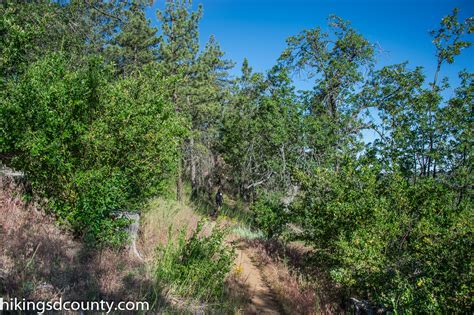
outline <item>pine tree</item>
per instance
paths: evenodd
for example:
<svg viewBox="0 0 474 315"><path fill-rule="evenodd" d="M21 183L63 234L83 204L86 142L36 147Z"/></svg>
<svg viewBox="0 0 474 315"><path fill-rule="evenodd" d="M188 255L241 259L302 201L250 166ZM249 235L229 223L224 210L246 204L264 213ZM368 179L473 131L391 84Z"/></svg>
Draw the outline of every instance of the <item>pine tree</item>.
<svg viewBox="0 0 474 315"><path fill-rule="evenodd" d="M164 12L158 12L158 17L162 25L162 38L160 43L159 56L158 60L167 74L176 78L172 93L172 100L175 105L176 111L180 112L187 121L190 129L190 136L183 144L183 159L180 173L177 179L177 198L181 200L183 173L188 168L193 192L195 194L198 188L199 180L202 184L203 178L197 174L197 155L201 155L201 161L211 154L210 149L212 145L209 137L218 118L219 108L225 90L227 71L233 64L222 59L224 55L212 36L205 48L200 52L199 46L198 27L199 21L202 16L202 6L198 6L197 11L192 12L192 2L185 0L176 1L167 1Z"/></svg>
<svg viewBox="0 0 474 315"><path fill-rule="evenodd" d="M144 65L148 64L156 60L159 40L157 36L157 29L150 26L150 22L146 19L144 11L146 7L145 3L133 2L130 6L124 13L124 20L121 26L120 31L113 40L109 52L113 61L117 64L119 71L123 75L127 75Z"/></svg>

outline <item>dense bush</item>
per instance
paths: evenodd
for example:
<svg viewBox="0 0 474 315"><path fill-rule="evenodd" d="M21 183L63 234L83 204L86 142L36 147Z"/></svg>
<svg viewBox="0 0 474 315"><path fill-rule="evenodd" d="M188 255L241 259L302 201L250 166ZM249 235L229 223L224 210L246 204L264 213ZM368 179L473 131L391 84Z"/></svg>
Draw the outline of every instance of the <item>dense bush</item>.
<svg viewBox="0 0 474 315"><path fill-rule="evenodd" d="M251 205L251 210L254 215L254 223L267 237L271 238L279 235L283 232L286 222L288 222L288 218L283 205L280 201L280 194L263 194L258 200Z"/></svg>
<svg viewBox="0 0 474 315"><path fill-rule="evenodd" d="M190 238L186 240L186 234L185 229L181 231L176 242L173 242L170 233L169 243L165 246L161 246L157 248L157 254L155 270L156 281L158 286L166 285L175 294L185 297L191 297L203 301L215 301L221 299L224 295L224 281L233 264L235 254L233 248L224 243L225 232L215 227L210 236L202 236L203 222L200 222Z"/></svg>
<svg viewBox="0 0 474 315"><path fill-rule="evenodd" d="M470 290L472 286L472 251L473 247L472 232L474 227L471 219L472 213L472 201L468 197L459 202L459 194L438 180L431 178L423 178L412 183L396 173L390 174L381 174L378 169L348 165L339 173L320 172L306 182L304 200L294 212L304 230L303 239L327 259L333 279L350 289L351 294L388 306L401 313L421 312L442 313L470 309Z"/></svg>
<svg viewBox="0 0 474 315"><path fill-rule="evenodd" d="M86 66L73 68L62 54L51 54L31 65L26 73L8 84L1 107L2 153L10 153L12 157L8 164L24 172L38 195L47 199L49 206L59 218L71 226L78 236L85 236L94 242L120 244L126 235L122 228L126 222L122 219L113 219L112 211L136 209L145 198L160 191L176 165L180 137L184 130L167 100L165 89L166 80L161 79L158 71L148 68L133 78L114 80L111 69L105 66L100 58L90 58Z"/></svg>

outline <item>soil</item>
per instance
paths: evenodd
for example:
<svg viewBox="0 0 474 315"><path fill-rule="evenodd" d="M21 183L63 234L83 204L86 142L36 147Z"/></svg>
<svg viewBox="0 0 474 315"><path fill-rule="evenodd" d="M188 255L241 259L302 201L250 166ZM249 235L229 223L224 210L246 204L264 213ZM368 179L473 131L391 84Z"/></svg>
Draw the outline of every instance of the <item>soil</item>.
<svg viewBox="0 0 474 315"><path fill-rule="evenodd" d="M246 314L281 314L281 308L278 303L276 296L262 278L261 271L253 261L246 245L241 241L236 247L237 256L236 265L240 268L242 277L249 289L249 295L251 298L250 302L244 312Z"/></svg>

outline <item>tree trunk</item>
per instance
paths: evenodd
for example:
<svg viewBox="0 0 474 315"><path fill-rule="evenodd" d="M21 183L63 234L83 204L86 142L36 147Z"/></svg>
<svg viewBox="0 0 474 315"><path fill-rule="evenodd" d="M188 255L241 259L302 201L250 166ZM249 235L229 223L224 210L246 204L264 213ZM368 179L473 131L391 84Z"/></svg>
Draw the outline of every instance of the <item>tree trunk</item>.
<svg viewBox="0 0 474 315"><path fill-rule="evenodd" d="M192 198L198 197L197 196L197 192L198 186L197 188L196 173L196 160L194 154L194 138L192 135L190 138L190 151L189 149L190 155L190 160L191 166L190 164L191 178L191 186L192 192L191 194Z"/></svg>
<svg viewBox="0 0 474 315"><path fill-rule="evenodd" d="M182 158L180 158L178 170L177 174L178 174L176 182L176 197L177 201L182 201L183 199L183 162Z"/></svg>

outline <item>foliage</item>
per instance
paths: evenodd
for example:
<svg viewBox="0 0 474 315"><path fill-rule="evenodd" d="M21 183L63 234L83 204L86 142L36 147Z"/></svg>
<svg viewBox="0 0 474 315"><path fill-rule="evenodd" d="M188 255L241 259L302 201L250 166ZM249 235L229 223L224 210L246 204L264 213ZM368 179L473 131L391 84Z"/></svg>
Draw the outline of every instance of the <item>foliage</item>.
<svg viewBox="0 0 474 315"><path fill-rule="evenodd" d="M258 188L262 187L267 190L284 191L291 185L291 173L300 161L303 148L301 129L302 120L300 107L296 100L296 96L288 72L285 68L274 67L267 75L265 79L261 73L254 73L245 60L242 67L242 76L238 80L238 86L233 101L233 106L227 110L221 132L221 141L219 149L225 162L230 166L229 172L233 186L238 188L240 195L248 199L254 196Z"/></svg>
<svg viewBox="0 0 474 315"><path fill-rule="evenodd" d="M2 150L15 153L10 162L13 167L24 171L36 192L47 199L49 204L61 220L69 223L78 235L88 235L98 242L119 243L124 237L121 229L126 222L120 219L114 220L112 211L137 208L145 198L160 191L162 184L176 166L176 160L179 138L183 133L183 128L166 99L158 73L150 68L141 77L110 82L111 70L103 65L100 59L92 58L87 67L71 70L65 56L54 54L46 57L31 66L19 80L10 84L7 91L8 98L3 101L2 112Z"/></svg>
<svg viewBox="0 0 474 315"><path fill-rule="evenodd" d="M66 47L73 53L80 45L80 40L75 36L66 36L66 31L69 26L68 11L63 9L56 3L51 3L48 1L36 1L35 3L22 1L4 1L0 7L0 71L1 75L0 80L0 86L6 83L6 79L11 79L24 72L27 68L28 64L36 61L42 56L44 52L59 51Z"/></svg>
<svg viewBox="0 0 474 315"><path fill-rule="evenodd" d="M111 44L107 48L107 54L116 64L122 75L128 75L135 71L139 70L143 66L151 63L156 60L157 48L160 39L156 35L157 29L150 26L150 21L145 18L145 8L147 3L140 4L140 1L133 1L123 13L123 21L120 26L121 31L111 40Z"/></svg>
<svg viewBox="0 0 474 315"><path fill-rule="evenodd" d="M472 117L472 75L466 72L460 73L461 83L452 99L445 100L441 92L449 87L445 79L440 86L437 78L441 65L446 61L449 65L462 49L471 46L464 38L471 28L472 18L458 23L456 9L453 14L443 19L439 30L433 32L439 64L433 83L427 85L422 68L409 69L406 63L386 67L372 72L367 80L361 80L360 66L370 66L372 52L368 43L344 23L336 19L334 41L319 29L306 31L288 41L289 46L280 59L292 67L309 71L311 75L318 75L314 91L306 94L308 109L303 130L311 135L306 142L312 161L304 168L299 169L293 176L301 186L300 200L293 204L287 220L302 231L291 237L305 242L316 250L316 255L329 269L333 279L344 286L350 295L388 306L399 313L445 313L467 311L471 308L470 293L472 286L472 219L472 190L466 182L472 180L472 146L470 121ZM356 139L360 127L374 129L380 137L372 144L362 146ZM276 212L263 208L257 202L259 215L271 222ZM379 118L362 120L359 114L366 108L372 108ZM354 59L337 60L352 46ZM333 73L342 76L334 81Z"/></svg>
<svg viewBox="0 0 474 315"><path fill-rule="evenodd" d="M179 146L182 137L186 136L185 123L174 111L172 106L168 101L169 97L167 89L169 85L169 79L163 78L159 70L155 66L143 67L140 74L117 81L107 86L103 101L104 105L100 116L95 119L87 136L89 153L94 155L97 165L112 165L120 169L127 181L127 193L130 203L129 207L138 207L145 198L156 195L166 189L167 181L176 171L179 154Z"/></svg>
<svg viewBox="0 0 474 315"><path fill-rule="evenodd" d="M283 205L280 201L281 197L277 194L273 195L266 194L251 205L251 210L254 214L254 218L255 224L259 229L263 231L268 238L279 236L283 231L288 220L286 210Z"/></svg>
<svg viewBox="0 0 474 315"><path fill-rule="evenodd" d="M374 46L351 26L350 22L344 20L336 16L330 16L328 20L328 31L323 31L320 27L303 31L297 35L287 38L287 47L279 58L280 64L294 71L307 73L309 78L315 78L313 90L304 92L302 96L305 112L303 132L305 136L304 140L308 164L313 165L329 164L335 168L339 167L339 155L349 154L352 149L358 145L358 135L364 126L359 120L359 113L369 105L357 101L358 90L363 86L365 80L364 73L373 68L375 55Z"/></svg>
<svg viewBox="0 0 474 315"><path fill-rule="evenodd" d="M231 269L235 254L233 250L230 246L225 244L225 232L217 228L208 236L203 236L203 221L201 221L189 239L186 239L186 232L184 228L179 235L177 240L173 241L170 233L168 245L157 247L157 255L155 269L155 275L158 286L166 285L174 293L184 297L191 297L206 302L217 301L224 296L224 282L227 274Z"/></svg>
<svg viewBox="0 0 474 315"><path fill-rule="evenodd" d="M301 209L296 209L304 232L303 240L320 250L322 256L331 260L331 275L335 280L372 301L390 306L398 312L451 312L455 310L468 309L470 304L468 288L472 285L471 251L473 244L470 235L473 229L469 205L472 201L467 199L458 204L457 194L441 183L429 178L411 184L397 173L380 176L376 168L358 167L350 164L338 174L322 173L306 182L304 202Z"/></svg>
<svg viewBox="0 0 474 315"><path fill-rule="evenodd" d="M195 10L190 0L169 0L157 14L157 28L144 14L151 1L69 1L63 2L43 1L4 1L0 7L0 156L3 164L24 172L35 193L43 199L59 220L72 228L76 235L94 243L118 245L124 241L126 220L113 218L118 210L138 210L149 197L168 195L167 185L176 182L178 200L188 178L194 198L199 191L211 198L217 185L229 195L238 193L249 204L257 225L269 238L284 235L308 243L335 280L352 296L391 306L395 311L405 313L458 313L472 310L472 201L473 75L468 69L459 74L459 85L451 87L447 78L439 78L442 68L449 65L472 44L467 36L473 32L473 17L460 21L457 9L442 19L438 28L431 32L437 65L431 81L423 68L404 63L377 67L375 46L343 19L331 15L326 29L317 26L290 37L276 65L265 73L254 73L247 60L243 62L241 76L232 80L226 72L233 66L213 36L200 48L199 23L203 13L202 5ZM171 284L179 294L208 301L221 298L223 280L232 262L232 252L223 242L223 232L217 230L210 236L201 236L202 225L188 241L182 234L178 242L159 249L162 260L157 262L156 276L159 284ZM294 73L305 74L314 82L312 89L296 92L291 78ZM361 136L366 128L376 135L373 143L364 143ZM224 212L243 219L228 207L223 207Z"/></svg>

